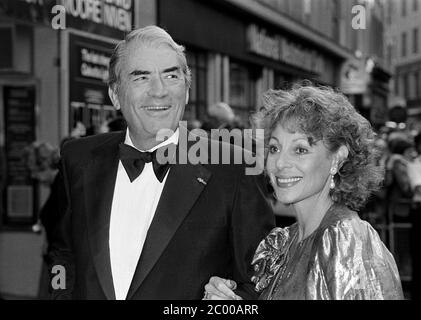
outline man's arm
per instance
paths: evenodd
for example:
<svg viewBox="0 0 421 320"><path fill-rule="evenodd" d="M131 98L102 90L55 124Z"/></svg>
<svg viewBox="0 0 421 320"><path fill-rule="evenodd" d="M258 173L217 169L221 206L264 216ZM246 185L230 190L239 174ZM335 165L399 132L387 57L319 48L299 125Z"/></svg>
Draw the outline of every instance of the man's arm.
<svg viewBox="0 0 421 320"><path fill-rule="evenodd" d="M251 263L255 250L260 242L272 229L275 225L275 217L265 197L267 195L264 188L264 176L260 176L244 175L239 181L237 188L232 216L231 231L232 254L234 259L233 278L237 283L237 288L235 293L245 299L255 299L259 296L254 290L254 285L251 281L253 270Z"/></svg>
<svg viewBox="0 0 421 320"><path fill-rule="evenodd" d="M53 214L57 215L54 220L57 221L55 225L51 227L51 241L48 252L48 263L50 275L50 290L52 299L71 299L72 297L75 273L74 259L73 255L71 235L71 219L70 196L64 156L60 162L59 171L55 185L57 189L53 191L57 198L55 211Z"/></svg>

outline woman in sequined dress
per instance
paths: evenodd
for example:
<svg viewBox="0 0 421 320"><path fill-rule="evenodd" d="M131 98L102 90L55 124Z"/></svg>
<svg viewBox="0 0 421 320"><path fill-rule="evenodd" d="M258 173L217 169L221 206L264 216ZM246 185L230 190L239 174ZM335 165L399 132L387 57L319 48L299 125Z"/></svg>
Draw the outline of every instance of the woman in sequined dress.
<svg viewBox="0 0 421 320"><path fill-rule="evenodd" d="M270 300L275 299L402 299L403 295L398 270L393 257L370 224L360 219L357 213L372 192L377 190L383 178L383 169L376 164L375 135L368 121L360 115L343 95L327 87L297 86L288 91L271 90L264 95L264 107L254 117L255 126L265 129L265 172L274 190L276 200L293 207L297 222L289 227L273 229L267 237L260 242L253 259L255 291L262 293L260 299ZM205 299L242 299L235 294L236 282L214 276L205 287Z"/></svg>

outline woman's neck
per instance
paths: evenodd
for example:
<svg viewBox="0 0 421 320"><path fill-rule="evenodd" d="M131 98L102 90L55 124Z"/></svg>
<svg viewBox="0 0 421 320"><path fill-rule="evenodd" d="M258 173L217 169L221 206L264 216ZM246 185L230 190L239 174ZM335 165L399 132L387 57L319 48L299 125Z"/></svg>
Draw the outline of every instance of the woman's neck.
<svg viewBox="0 0 421 320"><path fill-rule="evenodd" d="M306 238L316 230L319 226L322 220L326 213L333 203L333 202L329 196L325 199L319 199L315 201L304 203L304 201L294 204L295 211L297 220L299 225L299 241L300 241Z"/></svg>

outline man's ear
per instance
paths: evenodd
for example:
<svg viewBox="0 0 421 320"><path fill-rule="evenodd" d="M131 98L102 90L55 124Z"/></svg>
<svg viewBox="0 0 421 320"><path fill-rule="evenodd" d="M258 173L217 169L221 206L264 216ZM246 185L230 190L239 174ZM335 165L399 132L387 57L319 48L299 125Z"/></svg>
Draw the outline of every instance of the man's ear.
<svg viewBox="0 0 421 320"><path fill-rule="evenodd" d="M109 96L111 100L111 101L116 109L117 110L121 109L121 108L118 97L116 90L116 86L114 84L112 89L111 85L110 87L109 85L108 92Z"/></svg>
<svg viewBox="0 0 421 320"><path fill-rule="evenodd" d="M186 99L185 103L187 106L189 99L189 89L187 89L186 94Z"/></svg>

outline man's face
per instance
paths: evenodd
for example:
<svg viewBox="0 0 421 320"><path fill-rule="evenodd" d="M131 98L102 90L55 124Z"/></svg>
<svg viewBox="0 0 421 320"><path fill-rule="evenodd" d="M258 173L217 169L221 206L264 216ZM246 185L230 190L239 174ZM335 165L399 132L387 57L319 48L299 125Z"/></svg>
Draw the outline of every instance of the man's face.
<svg viewBox="0 0 421 320"><path fill-rule="evenodd" d="M121 109L130 131L135 137L139 137L143 140L155 139L158 132L162 129L170 129L175 131L183 115L185 106L188 100L188 91L181 65L176 52L167 46L152 47L141 45L135 42L128 45L126 55L122 58L120 80L117 91L110 89L110 96L117 109Z"/></svg>

